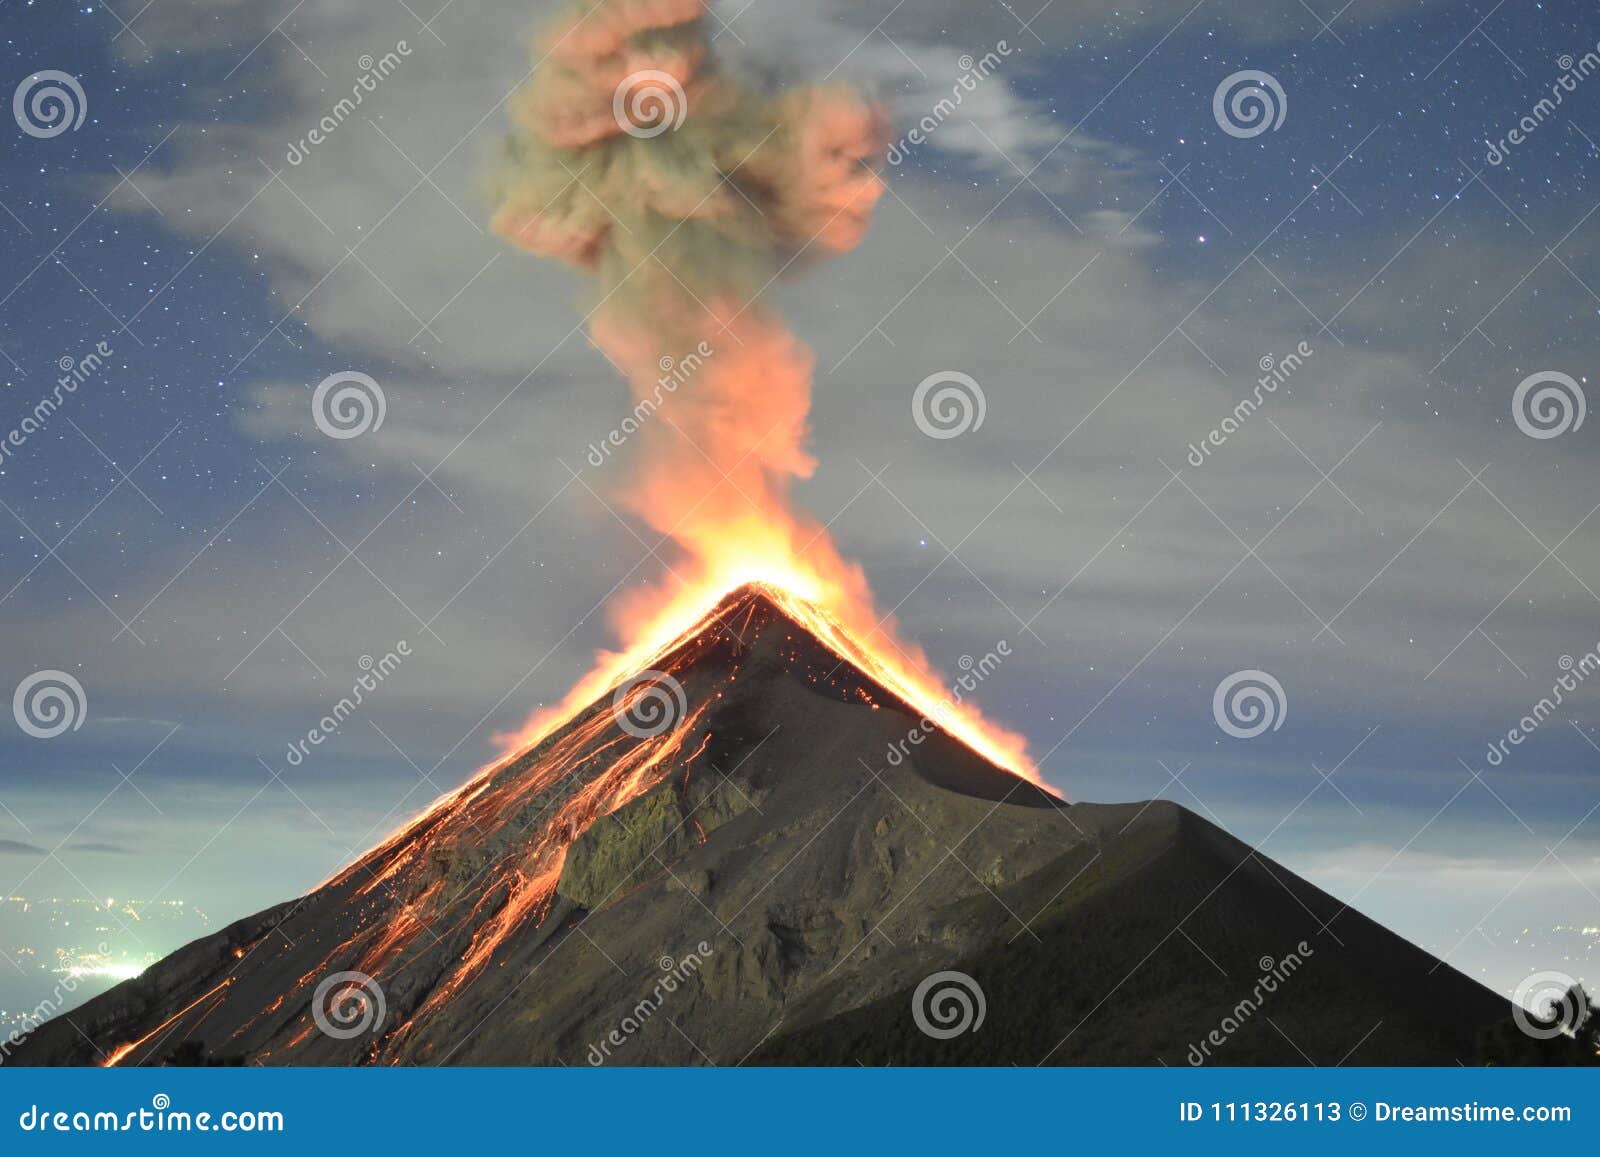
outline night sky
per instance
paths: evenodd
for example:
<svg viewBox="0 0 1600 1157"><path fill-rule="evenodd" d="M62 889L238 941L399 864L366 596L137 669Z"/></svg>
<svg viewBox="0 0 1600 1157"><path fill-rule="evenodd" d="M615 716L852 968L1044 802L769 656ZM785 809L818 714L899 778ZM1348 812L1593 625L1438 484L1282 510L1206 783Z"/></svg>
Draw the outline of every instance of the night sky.
<svg viewBox="0 0 1600 1157"><path fill-rule="evenodd" d="M1547 967L1594 978L1600 934L1600 670L1493 762L1488 752L1600 644L1599 418L1556 432L1516 420L1519 383L1565 374L1569 400L1592 391L1600 344L1600 74L1578 78L1600 35L1594 4L1432 0L1056 0L1052 3L737 0L710 6L722 61L760 84L846 79L886 103L899 138L928 116L934 127L895 164L871 234L855 253L790 275L771 295L816 355L815 476L799 494L943 672L1006 641L1014 654L977 697L989 715L1025 733L1050 782L1077 800L1176 799L1499 990ZM489 182L545 3L121 0L117 7L0 0L4 95L55 69L80 86L87 115L76 129L0 121L0 442L97 346L110 354L0 461L0 691L45 670L69 673L85 692L77 729L37 739L9 715L0 729L0 896L185 898L222 923L304 890L495 754L494 736L561 695L613 636L605 596L661 577L666 565L594 498L627 464L587 456L630 409L625 388L582 332L582 281L491 236ZM350 370L381 383L384 423L352 439L329 438L312 417L316 384ZM917 385L940 371L967 374L984 393L984 423L948 439L925 436L912 413ZM1239 739L1212 712L1219 683L1255 669L1283 687L1277 728ZM1247 69L1270 74L1283 93L1281 125L1225 131L1212 102L1224 79ZM402 640L411 654L334 737L295 765L288 748ZM401 61L321 143L295 150L364 73L404 41ZM1195 448L1297 347L1304 364L1195 464ZM987 52L999 62L947 117L933 110ZM1559 107L1534 112L1563 75L1574 78ZM16 971L0 960L0 1005Z"/></svg>

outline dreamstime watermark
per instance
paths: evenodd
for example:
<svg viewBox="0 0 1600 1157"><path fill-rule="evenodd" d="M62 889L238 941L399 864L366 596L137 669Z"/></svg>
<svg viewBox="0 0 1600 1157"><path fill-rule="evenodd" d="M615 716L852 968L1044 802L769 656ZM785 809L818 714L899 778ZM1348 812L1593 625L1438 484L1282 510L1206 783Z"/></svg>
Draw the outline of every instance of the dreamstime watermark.
<svg viewBox="0 0 1600 1157"><path fill-rule="evenodd" d="M1485 142L1489 149L1486 159L1490 165L1498 167L1507 160L1512 149L1526 142L1555 112L1564 102L1566 95L1575 93L1581 83L1600 69L1600 43L1576 61L1572 55L1566 54L1558 58L1557 63L1562 73L1550 86L1551 96L1540 99L1528 114L1522 116L1514 127L1498 140Z"/></svg>
<svg viewBox="0 0 1600 1157"><path fill-rule="evenodd" d="M1513 1019L1520 1030L1532 1039L1549 1040L1561 1035L1575 1035L1585 1027L1590 1015L1587 999L1579 982L1568 974L1556 971L1538 971L1519 982L1513 996Z"/></svg>
<svg viewBox="0 0 1600 1157"><path fill-rule="evenodd" d="M1592 674L1600 670L1600 645L1575 660L1569 655L1561 655L1557 665L1563 673L1552 686L1550 694L1540 699L1518 722L1506 732L1505 738L1492 741L1487 745L1486 758L1491 766L1499 767L1510 753L1510 747L1519 746L1531 736L1566 700Z"/></svg>
<svg viewBox="0 0 1600 1157"><path fill-rule="evenodd" d="M195 1112L171 1109L171 1096L157 1092L151 1099L151 1107L123 1111L93 1110L56 1110L33 1103L18 1116L18 1126L24 1133L211 1133L284 1133L286 1128L284 1113L273 1110L226 1110L216 1114L209 1111Z"/></svg>
<svg viewBox="0 0 1600 1157"><path fill-rule="evenodd" d="M80 977L72 971L68 971L64 977L55 985L51 995L42 1000L35 1008L23 1014L20 1024L12 1029L0 1044L0 1065L4 1064L12 1052L36 1029L59 1014L68 1005L68 998L76 993L81 982ZM103 942L97 946L97 951L102 957L110 951L109 946Z"/></svg>
<svg viewBox="0 0 1600 1157"><path fill-rule="evenodd" d="M27 76L14 91L13 110L16 123L25 134L38 139L49 139L81 127L87 116L87 100L82 86L74 76L59 70L44 70Z"/></svg>
<svg viewBox="0 0 1600 1157"><path fill-rule="evenodd" d="M394 649L376 661L369 655L362 655L357 664L363 673L355 680L349 695L342 697L324 717L301 739L296 739L287 747L286 760L290 766L300 766L310 753L310 748L319 746L334 735L365 701L365 696L374 691L412 654L408 640L400 640Z"/></svg>
<svg viewBox="0 0 1600 1157"><path fill-rule="evenodd" d="M613 96L613 117L622 131L637 139L650 139L681 127L688 113L688 99L680 81L670 73L653 68L632 72L618 84Z"/></svg>
<svg viewBox="0 0 1600 1157"><path fill-rule="evenodd" d="M1540 440L1548 440L1581 428L1586 416L1586 397L1581 385L1569 375L1555 371L1544 371L1529 376L1519 384L1513 395L1512 406L1513 419L1519 430L1528 437Z"/></svg>
<svg viewBox="0 0 1600 1157"><path fill-rule="evenodd" d="M967 95L976 91L980 82L987 79L1013 51L1006 40L998 40L993 48L976 61L970 53L959 56L957 63L962 72L952 87L950 96L941 98L905 135L891 145L887 154L888 164L897 167L906 160L911 150L926 143L937 129L962 106Z"/></svg>
<svg viewBox="0 0 1600 1157"><path fill-rule="evenodd" d="M655 738L672 730L686 717L688 709L686 692L680 681L667 672L648 670L634 675L617 686L613 696L613 714L619 727L625 732L639 739Z"/></svg>
<svg viewBox="0 0 1600 1157"><path fill-rule="evenodd" d="M887 762L892 766L900 766L909 755L911 748L919 746L943 727L962 702L1013 653L1008 640L1001 639L994 648L975 661L970 655L962 655L957 664L963 673L951 686L949 694L932 707L907 733L904 738L891 742L887 750Z"/></svg>
<svg viewBox="0 0 1600 1157"><path fill-rule="evenodd" d="M369 54L362 55L357 62L361 72L351 90L351 96L340 98L305 136L289 144L285 160L292 166L298 166L306 160L313 148L322 144L361 106L365 98L376 91L380 83L398 69L403 60L412 54L406 39L398 40L393 50L376 59Z"/></svg>
<svg viewBox="0 0 1600 1157"><path fill-rule="evenodd" d="M981 428L986 416L986 396L978 382L967 373L947 370L928 375L915 389L912 399L912 416L919 430L928 437L940 440L952 439Z"/></svg>
<svg viewBox="0 0 1600 1157"><path fill-rule="evenodd" d="M338 440L349 440L380 428L386 416L386 395L377 381L367 374L351 370L328 375L315 389L312 400L313 418L318 429L328 437Z"/></svg>
<svg viewBox="0 0 1600 1157"><path fill-rule="evenodd" d="M1282 684L1268 672L1256 668L1235 672L1220 682L1213 695L1213 716L1220 729L1234 738L1253 739L1270 730L1277 731L1282 726L1287 714L1287 697Z"/></svg>
<svg viewBox="0 0 1600 1157"><path fill-rule="evenodd" d="M42 396L0 443L0 465L21 448L31 436L41 431L69 397L76 394L77 389L97 373L114 353L113 347L104 340L98 342L90 353L77 357L63 355L57 363L61 373L49 394Z"/></svg>
<svg viewBox="0 0 1600 1157"><path fill-rule="evenodd" d="M1264 1004L1267 997L1277 992L1280 986L1304 966L1306 959L1315 954L1309 943L1303 940L1282 959L1275 962L1271 956L1264 956L1257 962L1261 974L1249 995L1239 1002L1198 1045L1191 1044L1186 1057L1192 1067L1200 1067L1210 1058L1213 1049L1221 1048Z"/></svg>
<svg viewBox="0 0 1600 1157"><path fill-rule="evenodd" d="M23 732L36 739L52 739L81 728L87 714L87 698L83 687L76 677L64 671L49 669L36 672L22 680L15 690L13 701L14 718Z"/></svg>
<svg viewBox="0 0 1600 1157"><path fill-rule="evenodd" d="M1275 77L1266 72L1252 69L1238 71L1225 78L1214 92L1213 111L1216 122L1225 133L1238 139L1249 139L1281 127L1287 116L1287 99L1285 91Z"/></svg>
<svg viewBox="0 0 1600 1157"><path fill-rule="evenodd" d="M590 1045L587 1054L588 1063L595 1067L603 1065L615 1049L620 1048L641 1031L648 1022L665 1004L667 999L701 970L706 958L714 954L712 945L702 939L694 949L678 959L664 955L657 963L662 974L649 994L642 999L599 1041Z"/></svg>
<svg viewBox="0 0 1600 1157"><path fill-rule="evenodd" d="M363 1035L380 1033L387 1014L386 999L382 987L372 976L356 971L344 971L327 976L318 985L312 997L312 1015L317 1028L328 1037L338 1040L349 1040Z"/></svg>
<svg viewBox="0 0 1600 1157"><path fill-rule="evenodd" d="M598 443L591 443L587 449L587 461L596 468L602 466L613 451L623 446L633 434L637 433L662 405L667 397L673 394L696 374L715 354L715 349L708 342L702 341L688 355L678 358L663 355L658 364L661 374L651 395L638 401L623 422Z"/></svg>
<svg viewBox="0 0 1600 1157"><path fill-rule="evenodd" d="M959 971L948 970L934 973L923 979L914 990L911 1001L912 1017L917 1029L933 1039L946 1040L980 1029L986 1017L987 1005L985 994L977 981L969 975Z"/></svg>
<svg viewBox="0 0 1600 1157"><path fill-rule="evenodd" d="M1197 444L1191 442L1188 446L1187 461L1197 469L1205 464L1214 449L1222 447L1230 436L1238 431L1261 407L1266 399L1292 378L1314 354L1314 349L1306 341L1301 341L1291 353L1280 360L1269 354L1262 357L1258 364L1262 373L1250 395L1240 400L1229 414Z"/></svg>

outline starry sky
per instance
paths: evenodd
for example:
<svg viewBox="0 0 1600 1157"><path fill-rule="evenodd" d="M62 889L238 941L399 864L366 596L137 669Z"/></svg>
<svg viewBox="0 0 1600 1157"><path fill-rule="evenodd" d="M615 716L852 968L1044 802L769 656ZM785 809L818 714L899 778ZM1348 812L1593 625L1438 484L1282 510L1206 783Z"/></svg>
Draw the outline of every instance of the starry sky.
<svg viewBox="0 0 1600 1157"><path fill-rule="evenodd" d="M1507 137L1600 42L1593 4L1450 0L1054 0L1050 3L736 0L708 8L720 60L758 84L847 79L885 104L899 138L927 116L935 125L886 170L890 189L860 250L785 280L771 296L816 355L815 473L799 496L865 568L880 602L945 671L1007 639L1015 655L981 689L985 711L1025 734L1049 781L1079 800L1174 798L1501 991L1536 969L1595 966L1550 929L1600 924L1600 679L1581 686L1496 760L1488 753L1600 640L1600 514L1592 422L1530 437L1517 388L1533 375L1561 375L1581 399L1600 353L1600 77L1579 78L1516 144ZM0 463L0 690L58 670L84 688L77 728L51 739L0 726L0 894L183 897L227 921L308 888L494 754L493 736L559 696L613 637L602 595L661 577L661 564L572 475L604 486L586 452L628 413L626 390L581 332L578 280L491 237L489 180L546 3L125 0L110 6L0 0L0 56L7 93L62 71L82 89L81 126L5 120L0 179L0 444L87 354L111 351ZM954 438L927 438L912 412L917 384L942 371L967 374L984 393L985 421ZM381 383L385 421L355 438L329 438L313 420L316 384L350 370ZM1246 740L1219 726L1213 692L1233 673L1267 671L1283 689L1277 728ZM402 640L412 653L331 740L294 765L287 748ZM1218 86L1246 69L1271 76L1282 121L1260 131L1217 114ZM402 60L322 142L295 149L372 65L404 43ZM1197 452L1271 366L1304 347L1303 364L1207 452ZM947 116L934 110L988 52L999 61Z"/></svg>

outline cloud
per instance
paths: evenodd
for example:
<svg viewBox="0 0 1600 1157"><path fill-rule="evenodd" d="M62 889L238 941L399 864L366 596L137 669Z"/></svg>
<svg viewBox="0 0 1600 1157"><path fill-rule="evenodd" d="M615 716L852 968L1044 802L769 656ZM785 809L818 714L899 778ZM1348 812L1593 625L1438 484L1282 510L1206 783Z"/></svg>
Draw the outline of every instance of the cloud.
<svg viewBox="0 0 1600 1157"><path fill-rule="evenodd" d="M48 855L48 850L28 843L7 839L0 839L0 855L35 856L43 856Z"/></svg>

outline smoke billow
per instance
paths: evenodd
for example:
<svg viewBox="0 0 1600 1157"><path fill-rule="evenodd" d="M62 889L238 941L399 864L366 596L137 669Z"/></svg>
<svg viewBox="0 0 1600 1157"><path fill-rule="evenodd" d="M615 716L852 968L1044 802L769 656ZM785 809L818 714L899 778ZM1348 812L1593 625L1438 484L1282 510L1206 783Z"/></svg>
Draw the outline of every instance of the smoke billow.
<svg viewBox="0 0 1600 1157"><path fill-rule="evenodd" d="M659 399L662 372L705 344L710 350L630 448L633 471L609 496L684 547L704 573L727 568L730 544L746 557L792 558L831 550L823 535L789 509L788 486L815 466L806 449L813 358L760 297L777 276L803 255L846 251L858 243L884 185L871 166L887 135L881 113L845 86L802 87L771 95L750 92L713 66L700 0L585 0L558 17L536 40L537 68L513 102L516 127L497 188L496 230L521 247L594 274L590 337L629 381L636 400Z"/></svg>

